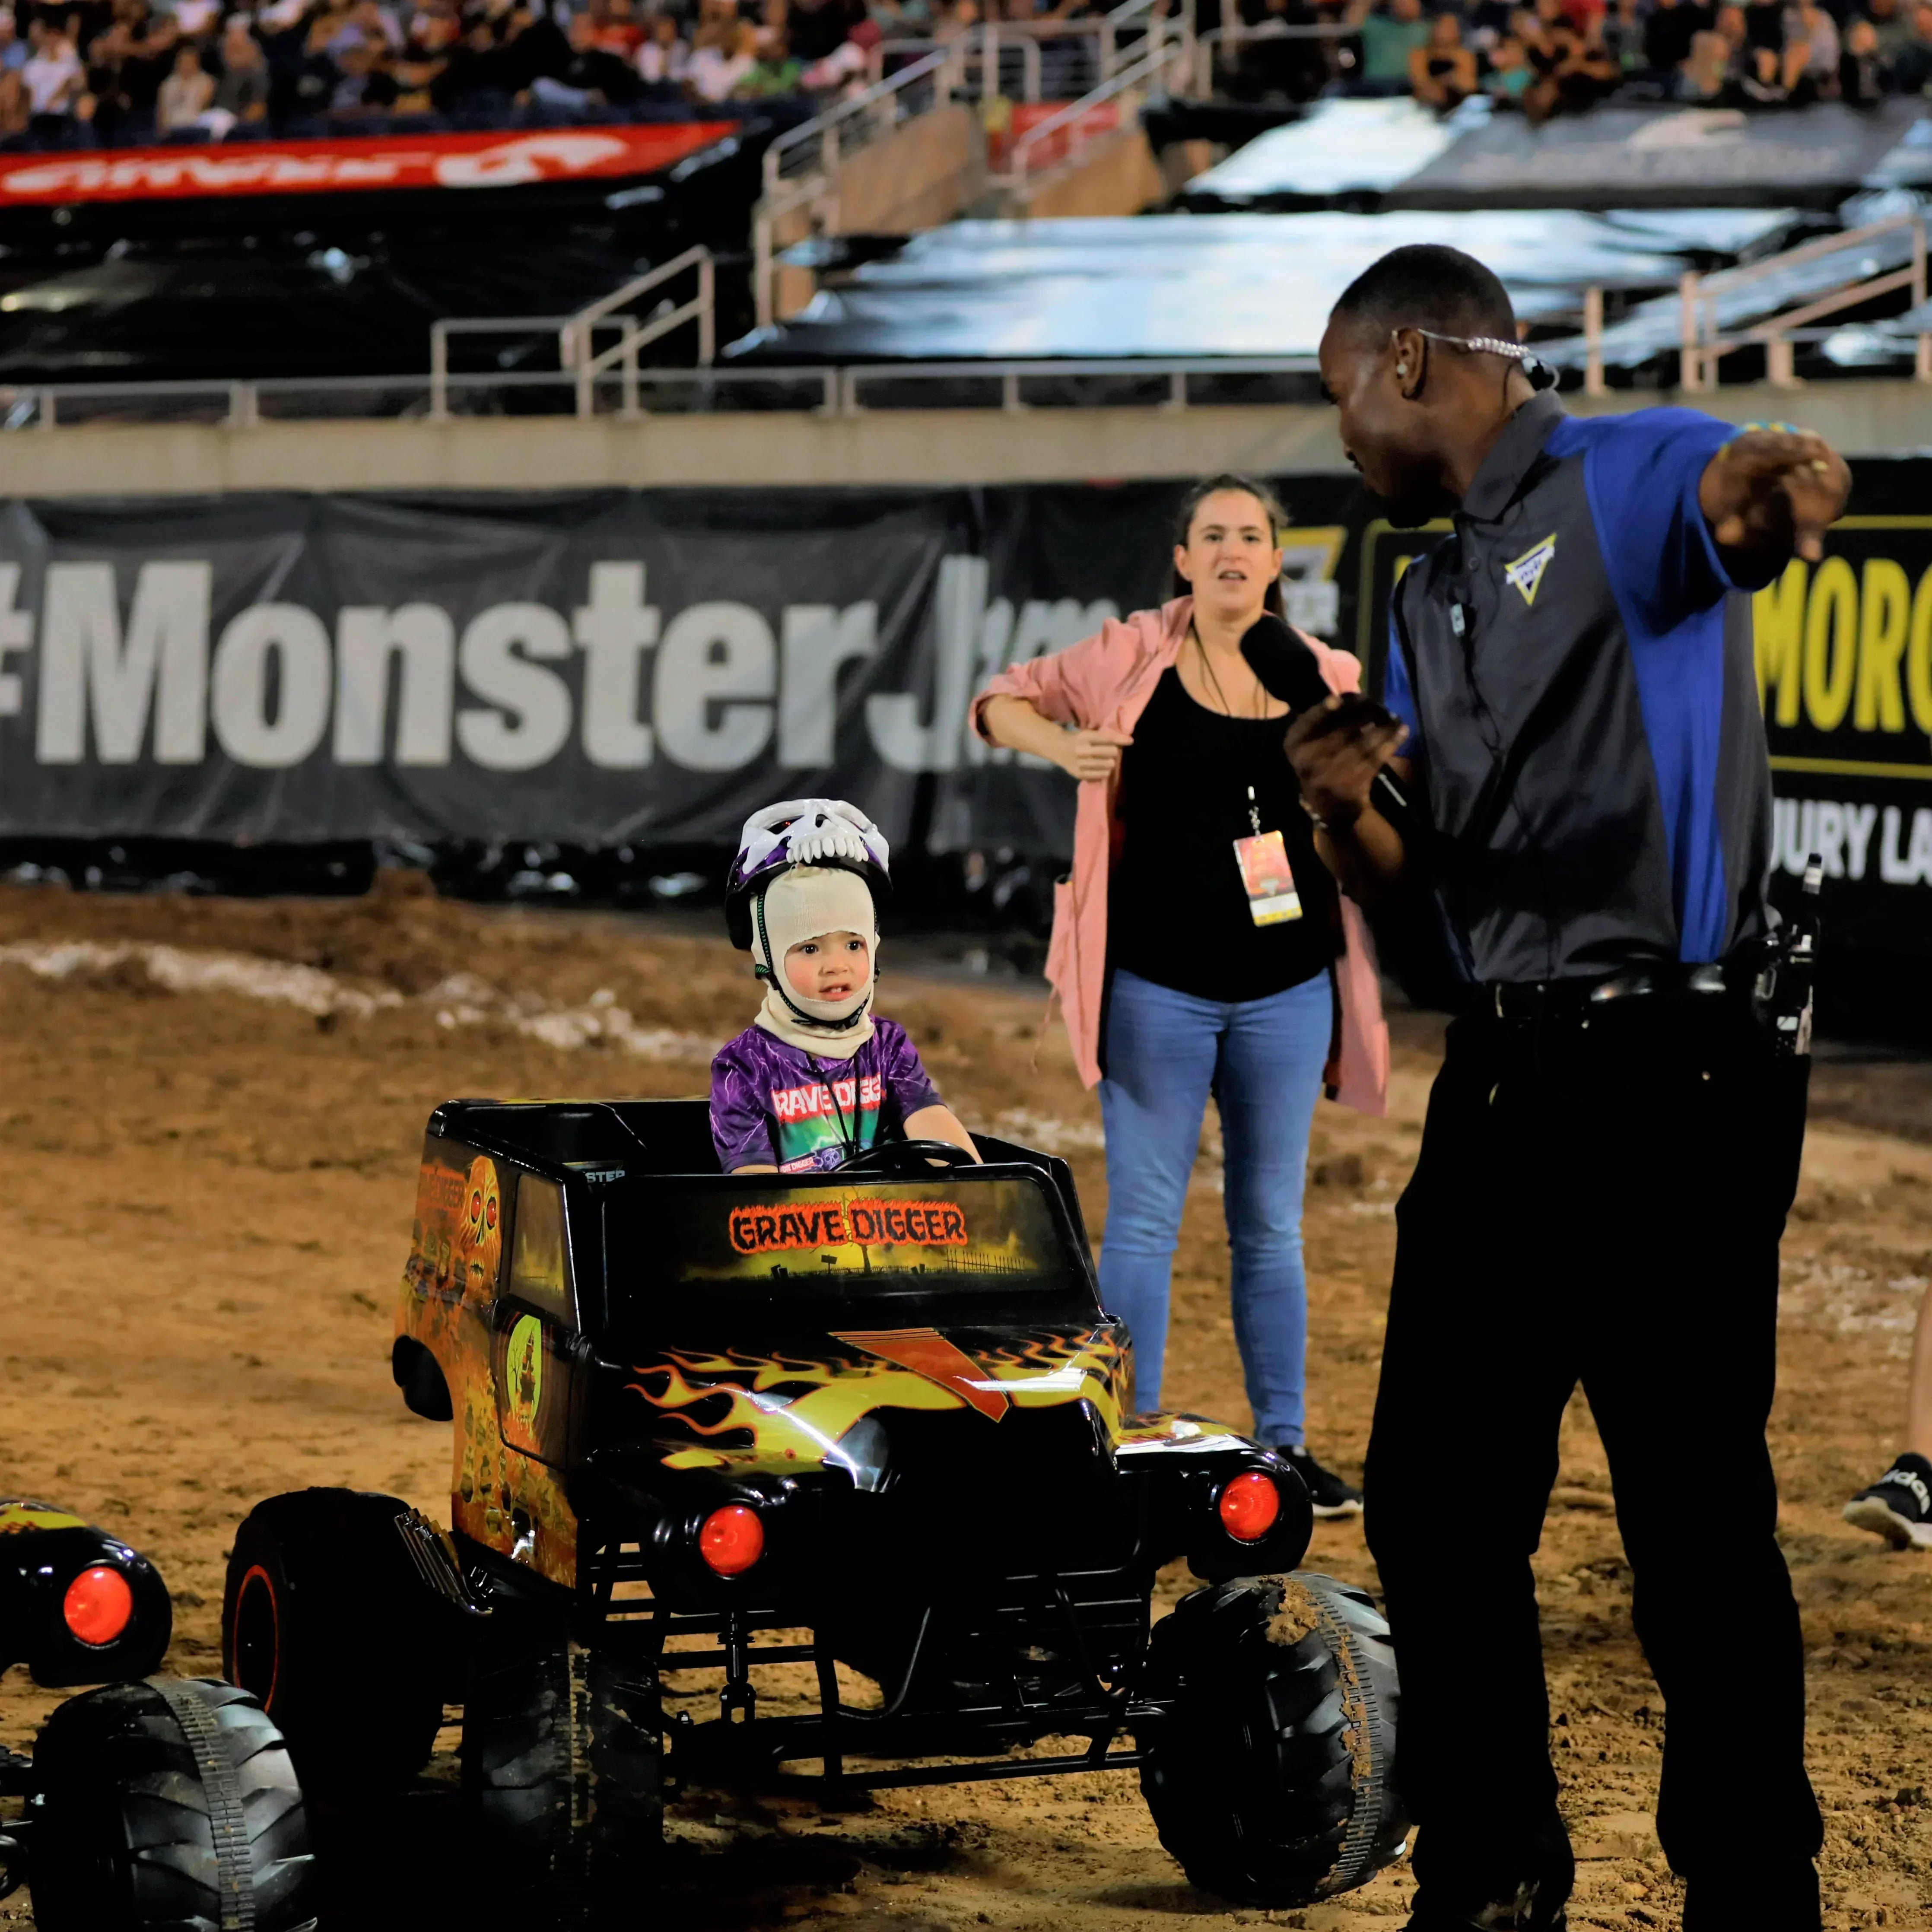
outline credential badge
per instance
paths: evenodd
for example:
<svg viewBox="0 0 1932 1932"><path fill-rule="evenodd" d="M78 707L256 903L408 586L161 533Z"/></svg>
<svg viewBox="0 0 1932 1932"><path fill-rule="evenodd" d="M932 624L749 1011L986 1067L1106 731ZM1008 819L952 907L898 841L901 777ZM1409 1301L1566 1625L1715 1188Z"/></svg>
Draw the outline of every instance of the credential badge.
<svg viewBox="0 0 1932 1932"><path fill-rule="evenodd" d="M1533 605L1544 572L1553 557L1556 539L1554 532L1538 542L1532 548L1504 566L1505 580L1521 593L1526 605Z"/></svg>

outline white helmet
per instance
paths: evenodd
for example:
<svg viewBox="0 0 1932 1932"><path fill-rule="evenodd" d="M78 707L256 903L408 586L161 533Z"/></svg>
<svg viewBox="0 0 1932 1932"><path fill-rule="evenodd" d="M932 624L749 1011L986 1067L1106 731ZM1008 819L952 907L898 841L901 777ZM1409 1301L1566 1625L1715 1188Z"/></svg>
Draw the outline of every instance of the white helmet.
<svg viewBox="0 0 1932 1932"><path fill-rule="evenodd" d="M842 868L857 873L870 889L875 903L890 897L889 843L878 829L860 809L844 801L820 798L789 801L766 808L748 818L728 880L725 904L728 929L734 944L742 951L752 950L754 905L774 879L797 865Z"/></svg>

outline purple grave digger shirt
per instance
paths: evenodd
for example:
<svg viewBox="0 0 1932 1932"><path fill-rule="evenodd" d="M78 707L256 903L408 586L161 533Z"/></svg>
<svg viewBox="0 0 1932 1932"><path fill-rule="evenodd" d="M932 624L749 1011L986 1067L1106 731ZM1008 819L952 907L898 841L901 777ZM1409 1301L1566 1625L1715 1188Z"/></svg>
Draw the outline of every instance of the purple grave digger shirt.
<svg viewBox="0 0 1932 1932"><path fill-rule="evenodd" d="M907 1033L895 1022L878 1018L872 1037L847 1060L820 1060L754 1025L725 1045L712 1061L710 1125L721 1166L727 1172L749 1164L771 1164L787 1173L832 1168L879 1138L882 1123L889 1132L902 1132L906 1120L924 1108L944 1105Z"/></svg>

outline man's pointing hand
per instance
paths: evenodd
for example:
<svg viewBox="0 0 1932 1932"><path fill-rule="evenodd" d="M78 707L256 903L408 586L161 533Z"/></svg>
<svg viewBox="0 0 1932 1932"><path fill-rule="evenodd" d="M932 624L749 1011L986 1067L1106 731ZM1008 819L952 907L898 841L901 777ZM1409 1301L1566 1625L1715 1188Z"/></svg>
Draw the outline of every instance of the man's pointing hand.
<svg viewBox="0 0 1932 1932"><path fill-rule="evenodd" d="M1720 547L1764 557L1797 554L1814 562L1822 556L1823 532L1842 514L1852 484L1848 464L1820 436L1808 431L1778 426L1747 428L1723 446L1707 465L1700 483L1700 506Z"/></svg>

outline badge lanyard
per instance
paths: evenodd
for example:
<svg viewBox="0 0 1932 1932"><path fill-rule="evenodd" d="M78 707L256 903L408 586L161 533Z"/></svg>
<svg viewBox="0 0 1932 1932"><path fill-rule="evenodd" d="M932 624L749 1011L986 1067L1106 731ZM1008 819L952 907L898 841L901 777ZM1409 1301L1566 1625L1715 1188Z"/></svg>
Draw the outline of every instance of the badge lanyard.
<svg viewBox="0 0 1932 1932"><path fill-rule="evenodd" d="M1300 919L1304 911L1280 829L1264 832L1252 785L1245 788L1252 835L1232 842L1252 922L1259 928ZM1234 716L1197 632L1191 632L1204 669L1227 716Z"/></svg>
<svg viewBox="0 0 1932 1932"><path fill-rule="evenodd" d="M851 1064L854 1089L854 1118L849 1126L836 1092L837 1077L836 1071L829 1077L820 1066L817 1056L807 1053L808 1064L824 1084L838 1124L839 1141L846 1161L855 1157L862 1150L858 1138L861 1113L859 1102L859 1077L854 1055Z"/></svg>
<svg viewBox="0 0 1932 1932"><path fill-rule="evenodd" d="M1252 786L1246 788L1252 835L1232 842L1252 921L1259 928L1301 918L1303 910L1280 829L1263 832Z"/></svg>

